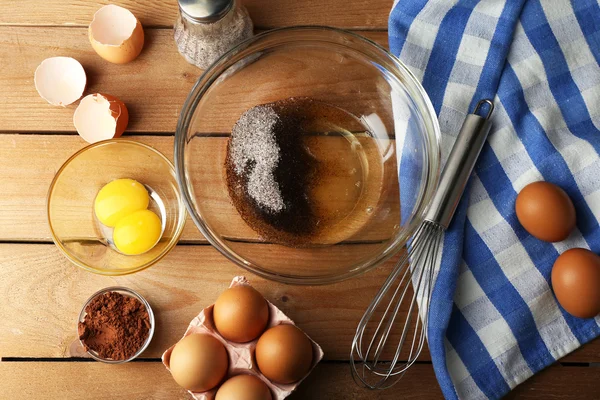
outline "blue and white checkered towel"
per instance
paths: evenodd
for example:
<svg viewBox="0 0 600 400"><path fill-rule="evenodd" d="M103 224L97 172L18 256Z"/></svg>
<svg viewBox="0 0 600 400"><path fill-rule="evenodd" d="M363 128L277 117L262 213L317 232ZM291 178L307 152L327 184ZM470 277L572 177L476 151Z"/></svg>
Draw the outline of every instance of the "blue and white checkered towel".
<svg viewBox="0 0 600 400"><path fill-rule="evenodd" d="M595 0L430 0L399 0L394 4L389 23L390 47L422 82L438 114L443 136L442 151L445 160L463 121L479 99L493 98L496 106L492 130L452 224L445 237L442 260L433 294L428 340L436 374L445 396L451 399L499 398L532 375L600 334L600 319L578 319L567 314L556 301L550 287L550 272L557 255L571 247L584 247L600 253L600 6ZM514 209L516 194L527 184L538 179L557 183L569 194L577 210L577 228L567 241L554 244L542 242L529 235L518 223Z"/></svg>

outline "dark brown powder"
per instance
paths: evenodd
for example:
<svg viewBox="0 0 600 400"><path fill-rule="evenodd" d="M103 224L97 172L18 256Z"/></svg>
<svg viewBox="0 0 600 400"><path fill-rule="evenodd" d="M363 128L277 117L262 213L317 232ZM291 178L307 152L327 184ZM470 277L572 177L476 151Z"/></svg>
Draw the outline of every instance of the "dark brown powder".
<svg viewBox="0 0 600 400"><path fill-rule="evenodd" d="M115 292L108 292L94 298L85 309L86 315L83 322L79 322L78 327L79 337L87 351L92 349L102 358L116 360L124 360L133 356L143 345L148 337L150 328L149 314L145 307L138 299Z"/></svg>

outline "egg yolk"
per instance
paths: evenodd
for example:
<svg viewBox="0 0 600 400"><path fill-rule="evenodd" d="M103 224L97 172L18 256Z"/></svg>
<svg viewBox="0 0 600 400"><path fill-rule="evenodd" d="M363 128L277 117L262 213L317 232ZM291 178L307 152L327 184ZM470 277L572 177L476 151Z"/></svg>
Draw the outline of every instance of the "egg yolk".
<svg viewBox="0 0 600 400"><path fill-rule="evenodd" d="M160 218L153 212L149 210L140 210L120 219L115 226L113 233L113 238L116 248L121 252L127 255L136 255L144 253L153 248L160 239L162 226Z"/></svg>
<svg viewBox="0 0 600 400"><path fill-rule="evenodd" d="M109 227L115 227L119 220L139 210L145 210L149 204L149 195L147 189L140 183L132 179L117 179L105 185L99 192L96 197L94 207L96 216L101 223Z"/></svg>

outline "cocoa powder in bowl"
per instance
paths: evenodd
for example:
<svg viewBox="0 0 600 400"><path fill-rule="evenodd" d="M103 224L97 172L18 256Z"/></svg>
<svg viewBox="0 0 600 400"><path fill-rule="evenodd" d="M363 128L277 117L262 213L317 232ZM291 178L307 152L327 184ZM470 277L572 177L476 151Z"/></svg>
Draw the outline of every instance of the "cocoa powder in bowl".
<svg viewBox="0 0 600 400"><path fill-rule="evenodd" d="M79 321L78 328L79 338L86 351L95 353L96 357L104 360L123 361L131 359L146 343L152 330L152 322L151 313L138 298L120 293L114 290L108 290L94 296L85 307L83 311L86 315Z"/></svg>

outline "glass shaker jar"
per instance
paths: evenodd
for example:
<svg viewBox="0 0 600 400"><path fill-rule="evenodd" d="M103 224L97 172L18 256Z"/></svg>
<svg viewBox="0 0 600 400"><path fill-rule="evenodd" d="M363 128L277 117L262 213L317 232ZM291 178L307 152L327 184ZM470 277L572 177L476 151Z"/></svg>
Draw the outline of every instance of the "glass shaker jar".
<svg viewBox="0 0 600 400"><path fill-rule="evenodd" d="M253 36L253 24L245 7L241 6L237 0L178 0L180 12L174 27L174 35L178 50L188 62L197 66L202 69L206 69L223 54L239 43Z"/></svg>

